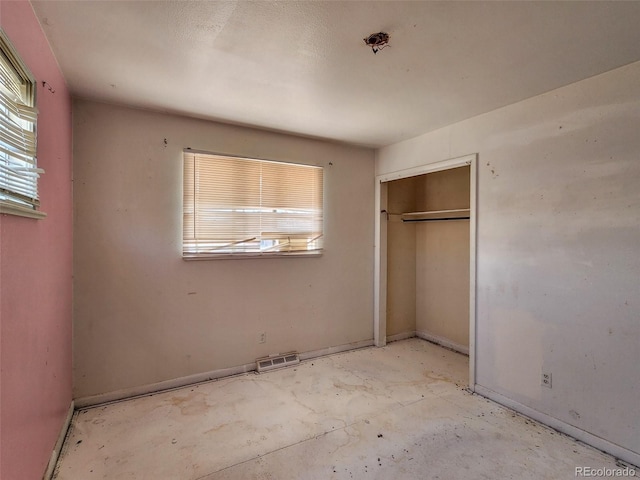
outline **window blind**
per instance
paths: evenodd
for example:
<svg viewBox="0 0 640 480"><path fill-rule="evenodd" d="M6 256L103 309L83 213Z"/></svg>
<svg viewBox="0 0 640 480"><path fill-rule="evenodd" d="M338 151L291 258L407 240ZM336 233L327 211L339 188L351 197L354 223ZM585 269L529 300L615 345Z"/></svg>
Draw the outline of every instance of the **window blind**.
<svg viewBox="0 0 640 480"><path fill-rule="evenodd" d="M319 253L322 248L323 224L323 168L319 167L245 158L184 152L183 255L201 257L226 255L278 255Z"/></svg>
<svg viewBox="0 0 640 480"><path fill-rule="evenodd" d="M0 202L34 209L39 205L37 183L39 177L44 171L36 166L36 133L37 111L35 107L35 95L34 82L14 52L3 33L0 37Z"/></svg>

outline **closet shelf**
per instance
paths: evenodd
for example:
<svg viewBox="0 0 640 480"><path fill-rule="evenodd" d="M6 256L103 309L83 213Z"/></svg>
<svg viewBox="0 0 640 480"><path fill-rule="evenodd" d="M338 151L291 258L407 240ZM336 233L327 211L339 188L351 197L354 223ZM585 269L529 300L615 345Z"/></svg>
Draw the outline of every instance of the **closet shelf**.
<svg viewBox="0 0 640 480"><path fill-rule="evenodd" d="M398 214L401 218L403 222L440 221L470 219L470 209L451 209L449 210L439 210L419 212L410 212Z"/></svg>

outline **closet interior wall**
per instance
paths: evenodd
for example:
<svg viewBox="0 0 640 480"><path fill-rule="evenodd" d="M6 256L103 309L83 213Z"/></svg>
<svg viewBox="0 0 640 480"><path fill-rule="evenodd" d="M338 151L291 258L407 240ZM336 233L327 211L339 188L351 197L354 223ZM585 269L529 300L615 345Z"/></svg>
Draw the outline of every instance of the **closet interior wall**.
<svg viewBox="0 0 640 480"><path fill-rule="evenodd" d="M416 223L406 223L401 220L400 215L388 215L387 228L387 338L403 334L413 334L416 330ZM420 180L422 176L401 179L388 182L387 189L387 211L392 212L410 212L415 211L417 190L416 185Z"/></svg>
<svg viewBox="0 0 640 480"><path fill-rule="evenodd" d="M398 213L419 212L470 208L470 167L460 167L388 182L387 209L390 213L387 222L387 337L407 336L415 332L420 336L438 341L462 351L469 352L469 220L465 219L411 222L403 222Z"/></svg>

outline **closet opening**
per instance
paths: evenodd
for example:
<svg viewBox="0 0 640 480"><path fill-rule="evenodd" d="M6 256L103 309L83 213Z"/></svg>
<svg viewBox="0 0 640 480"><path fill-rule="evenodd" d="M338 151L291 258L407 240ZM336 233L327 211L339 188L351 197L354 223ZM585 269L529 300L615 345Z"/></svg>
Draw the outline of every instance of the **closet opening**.
<svg viewBox="0 0 640 480"><path fill-rule="evenodd" d="M388 342L416 336L469 356L469 387L474 391L475 379L475 312L476 154L398 172L378 176L376 183L376 244L374 341L377 346L383 346Z"/></svg>

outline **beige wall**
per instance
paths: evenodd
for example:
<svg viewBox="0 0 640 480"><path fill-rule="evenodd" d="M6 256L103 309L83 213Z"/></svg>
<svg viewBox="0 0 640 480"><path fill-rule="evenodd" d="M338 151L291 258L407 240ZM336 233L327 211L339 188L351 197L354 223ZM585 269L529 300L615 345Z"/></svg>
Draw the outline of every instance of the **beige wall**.
<svg viewBox="0 0 640 480"><path fill-rule="evenodd" d="M74 393L76 398L130 388L252 362L260 356L293 350L303 352L373 339L373 234L374 154L371 150L80 100L74 103L74 201L75 205L74 314ZM288 258L200 261L187 262L181 259L182 151L186 146L199 150L313 164L325 167L325 254L319 258ZM258 343L260 332L266 332L267 343Z"/></svg>
<svg viewBox="0 0 640 480"><path fill-rule="evenodd" d="M638 62L380 150L377 155L377 174L383 174L471 154L478 153L477 204L477 284L476 383L488 393L532 414L545 414L547 420L575 436L586 431L598 445L637 465L640 460L640 405L637 394L640 383L640 254L640 134L640 66ZM541 371L552 373L553 389L541 387Z"/></svg>
<svg viewBox="0 0 640 480"><path fill-rule="evenodd" d="M426 174L416 177L416 208L420 211L428 211L454 209L466 209L470 208L470 167L466 166ZM433 224L444 224L441 222L436 222Z"/></svg>
<svg viewBox="0 0 640 480"><path fill-rule="evenodd" d="M409 223L403 223L399 216L391 214L387 222L387 337L403 333L413 333L416 329L416 230L415 224ZM416 189L414 177L388 182L387 187L387 211L394 213L401 213L415 210Z"/></svg>
<svg viewBox="0 0 640 480"><path fill-rule="evenodd" d="M469 348L469 220L454 220L416 223L416 331L451 342L460 347ZM469 167L462 167L453 169L422 175L417 183L416 204L417 211L427 211L470 208Z"/></svg>
<svg viewBox="0 0 640 480"><path fill-rule="evenodd" d="M462 351L469 348L469 220L454 220L456 221L427 222L416 225L416 330L435 338L451 342Z"/></svg>

